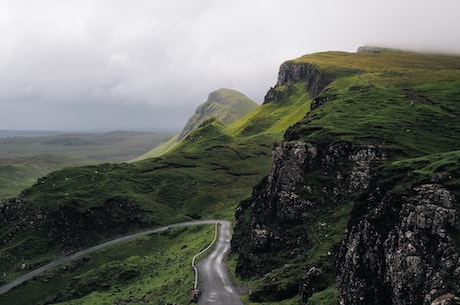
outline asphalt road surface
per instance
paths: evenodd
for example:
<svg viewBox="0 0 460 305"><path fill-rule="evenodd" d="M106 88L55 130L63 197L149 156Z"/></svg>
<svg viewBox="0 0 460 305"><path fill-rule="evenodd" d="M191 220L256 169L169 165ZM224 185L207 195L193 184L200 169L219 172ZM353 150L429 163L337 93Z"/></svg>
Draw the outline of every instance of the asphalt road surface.
<svg viewBox="0 0 460 305"><path fill-rule="evenodd" d="M104 247L135 238L160 232L170 229L170 228L191 226L203 224L214 224L218 222L223 224L223 228L226 224L226 238L230 240L230 224L225 221L219 220L203 220L199 221L194 221L178 223L155 229L153 229L137 233L121 237L115 239L80 251L68 256L62 257L59 259L32 271L3 286L0 287L0 294L4 294L13 288L27 281L52 268L73 260L77 258L98 250ZM239 303L219 303L222 304L242 304L241 302ZM214 255L215 251L212 252Z"/></svg>
<svg viewBox="0 0 460 305"><path fill-rule="evenodd" d="M224 259L230 248L231 234L230 227L230 223L226 221L220 221L219 229L219 237L211 254L197 265L199 277L199 286L201 294L197 304L204 305L208 304L223 305L243 305L229 274L226 264L224 263Z"/></svg>

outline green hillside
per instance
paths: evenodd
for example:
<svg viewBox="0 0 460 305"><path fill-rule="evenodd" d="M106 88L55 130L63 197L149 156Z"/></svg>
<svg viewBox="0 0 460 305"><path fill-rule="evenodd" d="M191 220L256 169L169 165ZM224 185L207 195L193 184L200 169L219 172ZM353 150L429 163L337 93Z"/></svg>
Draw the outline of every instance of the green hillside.
<svg viewBox="0 0 460 305"><path fill-rule="evenodd" d="M193 287L194 275L189 268L192 256L199 252L211 242L214 235L214 225L196 226L188 228L171 229L162 233L136 238L135 240L108 247L49 271L4 295L0 295L0 304L16 305L33 304L61 304L72 305L115 304L124 302L130 304L166 304L170 303L187 304L190 299L190 287Z"/></svg>
<svg viewBox="0 0 460 305"><path fill-rule="evenodd" d="M158 157L171 150L191 132L207 120L214 118L226 125L230 125L255 109L258 105L253 101L243 94L235 90L223 88L212 92L209 95L207 101L200 105L195 112L190 118L179 135L171 138L161 144L150 151L134 159L133 161L140 161L145 159Z"/></svg>
<svg viewBox="0 0 460 305"><path fill-rule="evenodd" d="M447 172L454 177L449 183L457 196L460 141L460 57L406 52L385 51L378 53L361 53L327 52L307 55L281 65L278 83L268 93L263 104L233 123L224 122L216 115L194 120L195 126L174 149L161 156L126 164L103 164L59 170L39 179L19 197L0 203L0 269L6 273L0 281L7 282L24 272L22 266L35 267L55 257L121 234L185 220L213 217L234 220L237 205L237 224L233 241L232 265L237 269L237 279L255 291L248 303L279 304L299 304L299 286L306 277L305 272L315 265L325 272L316 283L315 292L307 304L336 304L338 296L335 280L334 254L327 254L337 248L349 221L354 217L358 218L361 192L352 192L342 186L333 188L339 178L338 171L352 169L351 159L336 160L355 147L377 147L386 153L376 164L382 167L371 172L382 172L380 179L369 183L399 191L414 181L424 181L441 172ZM266 190L266 185L276 185L273 176L266 176L277 164L272 164L272 154L279 154L283 147L306 142L311 143L308 153L321 155L320 159L301 165L314 170L299 178L303 184L296 187L292 199L277 188ZM294 220L298 215L289 209L282 211L269 206L269 197L278 192L295 201L297 197L321 203L307 213L308 222L282 221L277 218L279 213L291 213ZM285 243L275 250L276 238L267 249L255 247L254 229L260 233L264 227L252 228L259 223L271 230L274 225ZM75 273L65 276L81 284L91 283L90 277L100 275ZM127 299L128 287L110 285L106 291ZM66 288L60 288L60 299L68 301L78 297ZM279 174L280 180L289 179L289 174ZM187 283L174 282L178 286L188 289ZM300 150L293 150L293 158L302 154Z"/></svg>
<svg viewBox="0 0 460 305"><path fill-rule="evenodd" d="M139 156L138 156L132 160L130 160L130 162L134 162L141 161L146 159L159 157L167 152L177 145L179 141L178 138L179 138L179 134L175 134L177 135L172 136L165 140L157 146L143 154Z"/></svg>
<svg viewBox="0 0 460 305"><path fill-rule="evenodd" d="M318 102L325 102L313 115L307 117L299 124L291 129L286 138L291 139L299 139L328 144L340 141L359 143L385 142L386 146L408 156L416 156L444 151L460 149L460 127L458 123L460 116L460 105L459 101L460 85L459 73L460 65L460 57L421 54L404 52L374 54L370 53L321 53L295 59L295 63L310 63L335 75L341 75L324 92L314 99Z"/></svg>
<svg viewBox="0 0 460 305"><path fill-rule="evenodd" d="M35 156L10 159L4 159L0 158L0 198L5 199L15 197L24 189L31 186L35 182L37 178L44 176L53 171L66 167L71 167L80 166L97 162L88 160L67 158L63 156L49 155L39 155Z"/></svg>
<svg viewBox="0 0 460 305"><path fill-rule="evenodd" d="M118 131L103 133L69 133L50 134L44 131L2 131L8 137L0 138L0 200L16 196L25 188L29 187L39 178L53 171L66 167L72 167L105 162L122 162L127 161L161 143L169 135L150 132ZM10 136L14 135L18 134L21 136Z"/></svg>
<svg viewBox="0 0 460 305"><path fill-rule="evenodd" d="M179 140L183 139L193 130L206 120L214 117L221 122L227 125L236 121L256 108L258 105L243 94L237 91L223 88L210 93L207 101L198 107L195 114L190 118L179 136Z"/></svg>

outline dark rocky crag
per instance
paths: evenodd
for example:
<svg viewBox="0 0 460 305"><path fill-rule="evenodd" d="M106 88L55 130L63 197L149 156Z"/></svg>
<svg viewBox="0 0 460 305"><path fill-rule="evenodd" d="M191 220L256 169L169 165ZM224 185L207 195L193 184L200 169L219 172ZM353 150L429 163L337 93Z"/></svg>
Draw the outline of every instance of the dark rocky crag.
<svg viewBox="0 0 460 305"><path fill-rule="evenodd" d="M277 84L268 91L264 99L264 103L275 102L279 101L284 93L279 89L282 87L287 87L287 92L289 93L290 86L295 83L302 81L306 82L305 90L308 92L311 97L317 95L325 89L327 85L334 80L334 75L320 70L315 65L309 64L301 64L288 61L282 64L279 70Z"/></svg>
<svg viewBox="0 0 460 305"><path fill-rule="evenodd" d="M339 249L337 263L337 282L341 295L341 303L346 304L458 304L460 300L458 296L460 289L460 264L459 255L455 247L452 233L456 231L459 225L457 212L455 208L456 200L452 193L442 186L442 180L415 186L402 196L383 195L380 189L373 189L363 201L362 207L356 209L356 214L361 216L351 222Z"/></svg>
<svg viewBox="0 0 460 305"><path fill-rule="evenodd" d="M330 226L332 221L327 215L339 207L348 208L350 198L356 192L367 188L374 173L374 166L387 158L384 150L376 146L361 147L348 144L319 147L311 143L295 142L284 142L273 151L273 167L267 178L256 187L251 198L241 203L236 211L235 237L232 247L240 254L236 272L243 277L266 275L273 269L281 267L285 260L292 260L299 256L304 257L315 245L309 234L309 227L314 224L320 227ZM305 301L318 289L330 284L318 274L331 262L333 248L324 256L305 264L306 272L303 283L312 283L304 286L300 281L291 283L289 288L269 287L264 291L254 293L256 298L271 300L279 300L299 293L298 285L301 285L301 294L305 296Z"/></svg>
<svg viewBox="0 0 460 305"><path fill-rule="evenodd" d="M395 305L424 304L460 304L460 259L456 244L459 219L456 207L457 200L450 187L446 186L452 179L452 173L446 172L440 177L429 180L408 178L410 174L395 176L390 170L385 177L381 171L400 153L386 148L386 143L375 141L370 144L341 141L329 144L305 141L295 126L285 133L285 141L274 149L272 157L273 164L269 175L255 187L251 197L241 202L236 211L236 220L232 249L238 256L236 273L243 278L261 278L259 286L252 294L253 301L279 301L300 294L301 304L306 304L314 293L331 290L337 290L339 295L328 304L391 304ZM330 100L328 95L321 94L334 79L334 75L309 64L287 62L281 66L276 86L270 89L265 98L265 103L277 102L290 92L279 88L301 81L306 83L306 89L312 99L312 112Z"/></svg>

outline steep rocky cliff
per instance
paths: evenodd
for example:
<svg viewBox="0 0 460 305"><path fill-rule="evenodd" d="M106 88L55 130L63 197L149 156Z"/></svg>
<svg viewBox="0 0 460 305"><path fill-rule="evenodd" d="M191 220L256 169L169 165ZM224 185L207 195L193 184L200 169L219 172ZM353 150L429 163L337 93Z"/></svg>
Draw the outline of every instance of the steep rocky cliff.
<svg viewBox="0 0 460 305"><path fill-rule="evenodd" d="M277 84L268 91L264 99L264 103L275 102L280 100L282 96L282 92L279 88L287 87L289 93L289 86L299 82L305 82L305 89L309 94L311 96L317 96L327 85L333 81L334 74L319 70L315 65L307 63L296 63L288 61L282 64L279 70Z"/></svg>
<svg viewBox="0 0 460 305"><path fill-rule="evenodd" d="M253 278L252 301L279 301L300 296L300 304L455 304L460 303L460 281L458 201L459 191L459 145L460 125L455 120L460 100L428 84L436 81L449 83L455 92L460 93L460 86L440 75L422 80L415 77L431 69L423 55L412 55L422 66L403 72L405 53L384 52L376 54L332 54L307 56L281 65L277 84L267 94L265 103L302 98L292 94L288 87L302 82L308 94L304 98L312 107L304 119L287 130L284 141L273 150L271 171L254 189L251 197L241 202L236 211L235 232L232 247L238 257L236 271L240 278ZM420 87L437 89L436 94L429 89L422 94L437 98L428 105L414 105L415 101L403 93L405 89ZM379 60L387 64L382 75ZM452 129L447 130L444 119L451 122ZM433 57L441 66L446 59ZM407 76L413 76L413 83L407 83ZM451 59L458 65L459 57ZM445 64L442 69L450 70Z"/></svg>
<svg viewBox="0 0 460 305"><path fill-rule="evenodd" d="M460 304L460 267L459 252L455 245L459 226L456 197L442 184L453 178L443 174L441 178L433 179L406 189L402 193L394 191L395 185L385 192L379 187L372 188L361 200L361 205L357 204L354 213L358 217L351 222L338 251L337 268L338 273L337 282L341 295L341 303L346 304Z"/></svg>
<svg viewBox="0 0 460 305"><path fill-rule="evenodd" d="M351 207L351 201L357 192L367 189L371 179L375 174L376 166L388 158L386 151L380 147L372 146L357 146L347 143L325 147L306 142L284 142L273 151L273 164L271 172L255 189L251 198L241 203L236 211L235 237L233 242L234 250L240 253L236 271L243 277L247 277L264 275L272 283L260 291L254 291L254 298L262 300L278 300L301 293L305 297L305 301L319 288L325 288L332 284L329 275L321 275L324 269L330 269L334 253L334 245L338 243L346 226L347 215ZM289 278L285 284L280 278L268 276L274 269L282 268L287 262L300 259L304 262L298 267L315 270L321 274L302 275L300 269L296 278ZM306 285L301 284L307 282L311 283ZM301 285L301 291L297 288Z"/></svg>

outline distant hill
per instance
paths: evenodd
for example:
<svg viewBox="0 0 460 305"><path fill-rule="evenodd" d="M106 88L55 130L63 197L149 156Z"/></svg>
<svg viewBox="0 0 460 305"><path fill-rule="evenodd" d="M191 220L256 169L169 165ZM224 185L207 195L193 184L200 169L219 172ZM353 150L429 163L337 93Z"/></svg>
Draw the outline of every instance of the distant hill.
<svg viewBox="0 0 460 305"><path fill-rule="evenodd" d="M243 94L235 90L229 89L219 89L209 94L207 101L198 107L194 115L190 118L179 136L179 141L183 139L194 129L207 120L213 117L226 125L228 125L236 121L256 108L259 105Z"/></svg>
<svg viewBox="0 0 460 305"><path fill-rule="evenodd" d="M131 159L159 144L170 135L151 132L123 131L117 131L102 133L66 133L58 131L36 131L0 130L0 198L6 198L16 196L23 189L30 186L39 178L53 171L66 167L93 164L104 162L123 162Z"/></svg>
<svg viewBox="0 0 460 305"><path fill-rule="evenodd" d="M159 156L173 148L176 144L182 141L191 131L195 129L201 124L209 119L214 118L226 125L232 124L233 123L257 108L258 104L253 101L241 92L230 89L222 88L210 93L206 102L205 102L198 107L195 113L190 118L181 132L178 136L172 137L152 150L135 159L134 161L138 161Z"/></svg>
<svg viewBox="0 0 460 305"><path fill-rule="evenodd" d="M31 137L40 136L48 136L60 134L64 134L66 132L61 131L51 130L18 130L4 129L0 129L0 138L14 137L17 136Z"/></svg>

